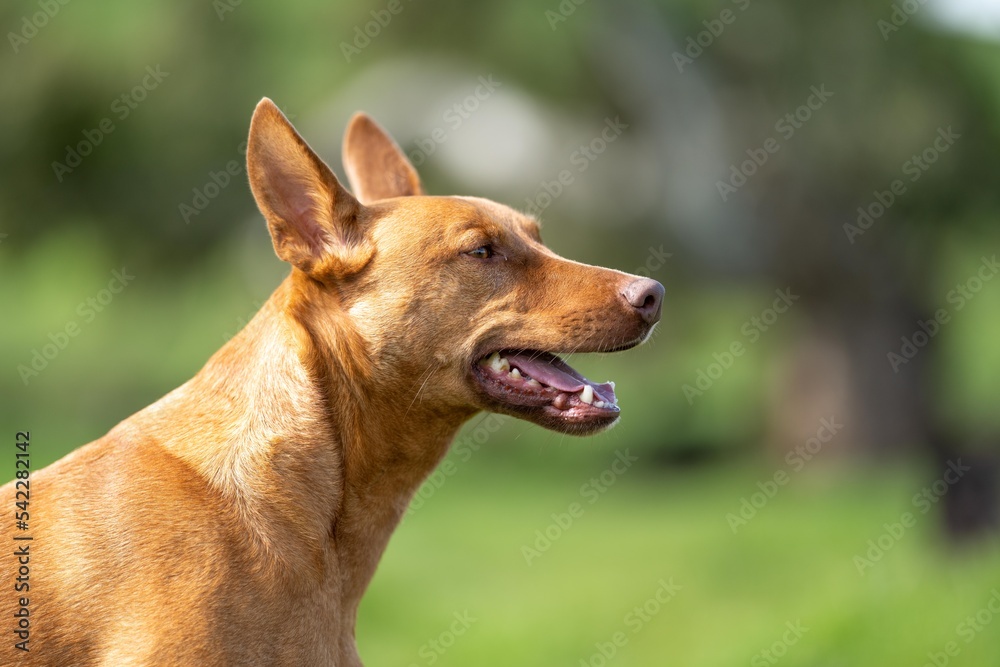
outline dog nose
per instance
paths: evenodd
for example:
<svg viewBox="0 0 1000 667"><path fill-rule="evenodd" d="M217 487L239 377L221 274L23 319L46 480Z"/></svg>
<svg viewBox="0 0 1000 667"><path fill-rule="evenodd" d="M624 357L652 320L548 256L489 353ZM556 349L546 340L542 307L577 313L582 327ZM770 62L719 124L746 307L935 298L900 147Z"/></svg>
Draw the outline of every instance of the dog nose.
<svg viewBox="0 0 1000 667"><path fill-rule="evenodd" d="M640 278L627 285L622 293L627 302L636 309L645 322L652 325L659 321L661 314L662 302L665 291L664 287L657 281L647 278Z"/></svg>

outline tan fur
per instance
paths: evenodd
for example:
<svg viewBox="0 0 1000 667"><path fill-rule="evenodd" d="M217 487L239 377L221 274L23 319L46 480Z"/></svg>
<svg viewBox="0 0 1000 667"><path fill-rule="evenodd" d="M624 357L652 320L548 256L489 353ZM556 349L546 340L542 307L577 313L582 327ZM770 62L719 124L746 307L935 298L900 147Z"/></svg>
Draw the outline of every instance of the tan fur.
<svg viewBox="0 0 1000 667"><path fill-rule="evenodd" d="M13 651L10 631L14 594L3 594L4 638L0 663L55 666L361 665L353 638L357 607L411 495L441 459L460 425L481 409L495 409L470 386L470 364L494 347L564 351L617 350L643 341L652 326L634 314L621 292L636 277L561 259L541 244L536 221L498 204L477 198L424 197L416 172L390 138L366 115L352 119L345 144L345 163L356 198L343 187L268 99L254 113L248 150L248 174L279 256L294 268L249 325L214 355L194 378L91 443L31 476L31 651ZM501 246L508 259L489 266L462 253L490 241ZM12 482L0 489L9 546L14 527ZM6 545L0 558L0 581L11 582L18 565Z"/></svg>

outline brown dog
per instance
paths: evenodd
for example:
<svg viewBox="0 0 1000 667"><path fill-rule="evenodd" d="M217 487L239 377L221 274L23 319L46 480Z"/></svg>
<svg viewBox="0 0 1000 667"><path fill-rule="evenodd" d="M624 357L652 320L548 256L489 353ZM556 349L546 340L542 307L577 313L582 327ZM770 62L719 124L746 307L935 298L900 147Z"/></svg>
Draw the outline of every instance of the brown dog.
<svg viewBox="0 0 1000 667"><path fill-rule="evenodd" d="M248 171L254 196L267 221L277 255L292 265L291 273L245 329L225 345L192 380L30 479L31 542L9 542L0 561L2 582L14 582L22 563L30 560L30 588L16 594L30 611L28 652L14 648L17 635L5 630L0 663L60 666L361 665L354 641L355 612L381 555L413 492L441 459L460 425L480 410L507 413L565 433L589 434L612 425L620 416L612 384L592 384L553 354L558 352L623 350L645 341L659 317L664 288L655 281L561 259L542 245L536 221L504 206L474 197L424 197L417 174L396 145L368 116L356 115L347 130L343 159L355 196L349 193L267 98L254 111L248 146ZM13 481L0 489L0 507L11 517L15 501ZM9 588L2 609L9 628L18 604ZM30 556L13 556L10 544L28 549ZM10 519L7 540L18 533Z"/></svg>

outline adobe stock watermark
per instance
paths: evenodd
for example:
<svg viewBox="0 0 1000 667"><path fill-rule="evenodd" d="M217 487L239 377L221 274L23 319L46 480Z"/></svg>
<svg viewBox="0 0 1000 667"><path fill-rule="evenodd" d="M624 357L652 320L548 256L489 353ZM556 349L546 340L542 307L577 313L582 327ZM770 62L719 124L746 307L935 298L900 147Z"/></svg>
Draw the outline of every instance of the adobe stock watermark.
<svg viewBox="0 0 1000 667"><path fill-rule="evenodd" d="M531 543L521 545L521 552L528 566L532 565L535 560L545 553L585 514L587 506L594 505L639 458L630 454L629 449L615 451L615 458L609 467L582 485L579 490L579 495L584 502L571 502L565 512L551 514L552 523L544 528L535 531L535 540Z"/></svg>
<svg viewBox="0 0 1000 667"><path fill-rule="evenodd" d="M645 263L637 267L633 270L633 274L645 277L651 277L651 275L661 269L666 263L666 261L673 257L673 253L664 251L662 243L657 249L652 246L648 248L648 254Z"/></svg>
<svg viewBox="0 0 1000 667"><path fill-rule="evenodd" d="M544 15L552 31L556 30L559 24L566 22L575 12L578 7L584 4L587 0L561 0L555 10L546 10Z"/></svg>
<svg viewBox="0 0 1000 667"><path fill-rule="evenodd" d="M480 420L476 426L456 440L446 458L428 477L413 496L404 516L411 516L442 488L448 479L455 475L459 469L459 464L467 463L481 448L503 425L509 417L490 412L486 417Z"/></svg>
<svg viewBox="0 0 1000 667"><path fill-rule="evenodd" d="M111 278L106 287L77 305L75 312L82 322L76 319L69 320L64 326L55 332L50 332L47 337L49 341L40 348L31 349L31 358L27 364L19 364L16 369L24 385L28 386L32 379L39 376L60 353L69 345L70 341L81 333L83 325L92 323L97 317L135 277L127 272L126 267L111 272Z"/></svg>
<svg viewBox="0 0 1000 667"><path fill-rule="evenodd" d="M186 224L206 210L213 201L233 182L246 183L243 179L239 177L246 171L246 155L248 143L245 139L236 147L235 156L229 160L217 170L210 170L206 179L200 186L193 187L191 200L178 204L178 213ZM285 111L286 118L290 121L296 120L296 115ZM264 304L258 303L257 308Z"/></svg>
<svg viewBox="0 0 1000 667"><path fill-rule="evenodd" d="M37 6L40 10L22 17L20 29L16 32L8 32L8 39L14 54L18 54L21 48L29 43L61 10L65 5L69 4L70 0L38 0Z"/></svg>
<svg viewBox="0 0 1000 667"><path fill-rule="evenodd" d="M799 619L794 622L788 620L785 624L785 629L780 638L774 641L771 645L755 654L750 661L751 667L766 667L777 664L788 652L790 648L796 645L809 630Z"/></svg>
<svg viewBox="0 0 1000 667"><path fill-rule="evenodd" d="M446 142L450 133L458 130L481 106L503 84L495 79L492 73L478 77L478 83L473 92L453 104L442 113L442 120L447 127L437 126L425 137L418 139L414 142L416 148L408 152L407 156L415 167L419 167L425 163L428 157L434 154L440 145Z"/></svg>
<svg viewBox="0 0 1000 667"><path fill-rule="evenodd" d="M339 46L348 64L373 42L391 22L393 18L401 13L405 7L403 0L389 0L384 8L370 10L372 19L362 24L355 25L353 33L353 38L351 42L341 41Z"/></svg>
<svg viewBox="0 0 1000 667"><path fill-rule="evenodd" d="M738 509L725 515L727 523L734 534L741 528L747 525L779 492L781 488L788 484L793 475L804 469L808 463L819 454L825 444L829 443L844 428L834 415L820 420L820 425L815 435L786 454L785 459L788 469L778 468L770 478L757 482L758 491L740 498L740 504Z"/></svg>
<svg viewBox="0 0 1000 667"><path fill-rule="evenodd" d="M687 38L684 52L676 51L671 54L679 72L683 73L685 66L693 64L695 60L705 53L723 33L727 27L735 22L739 14L732 9L726 8L721 10L717 17L701 22L705 29ZM749 8L752 0L731 0L736 5L738 12L742 12Z"/></svg>
<svg viewBox="0 0 1000 667"><path fill-rule="evenodd" d="M576 175L584 173L589 167L629 126L621 121L618 115L613 120L609 117L605 118L604 126L600 133L585 144L581 144L569 155L569 162L576 170L566 169L560 170L552 180L542 180L534 196L526 198L527 212L537 216L552 204L575 181Z"/></svg>
<svg viewBox="0 0 1000 667"><path fill-rule="evenodd" d="M960 458L954 461L950 461L940 477L930 484L924 487L911 498L911 504L916 513L909 511L903 512L895 523L883 523L884 532L875 538L868 540L866 552L853 556L853 562L860 575L864 576L866 571L882 560L886 553L892 549L905 535L907 531L915 526L919 517L926 514L934 507L953 485L957 484L972 467L963 465Z"/></svg>
<svg viewBox="0 0 1000 667"><path fill-rule="evenodd" d="M673 576L668 580L660 579L656 582L658 586L648 599L637 605L624 616L622 622L623 628L615 632L605 641L599 641L594 644L595 651L586 658L580 658L579 667L605 667L610 664L622 649L627 646L632 637L638 634L661 612L665 605L675 598L677 594L683 587L673 582Z"/></svg>
<svg viewBox="0 0 1000 667"><path fill-rule="evenodd" d="M747 346L755 343L768 331L772 328L782 314L786 313L800 297L789 288L775 290L776 297L770 307L764 309L761 313L746 320L740 327L740 332L747 344L741 339L733 340L728 347L721 352L713 353L713 361L704 368L697 368L695 382L682 385L681 390L689 405L693 405L696 398L701 396L713 386L734 364L737 358L742 357L747 350Z"/></svg>
<svg viewBox="0 0 1000 667"><path fill-rule="evenodd" d="M854 244L856 239L867 231L907 192L908 186L905 180L898 178L892 181L885 191L875 190L873 194L874 200L857 208L857 218L855 223L844 223L843 228L849 243ZM911 184L917 182L937 161L943 153L947 152L962 135L953 131L952 126L945 128L939 126L936 136L929 146L920 152L914 154L901 165L901 172Z"/></svg>
<svg viewBox="0 0 1000 667"><path fill-rule="evenodd" d="M225 21L228 14L235 12L236 8L243 4L243 0L213 0L212 6L216 13L217 18L221 22Z"/></svg>
<svg viewBox="0 0 1000 667"><path fill-rule="evenodd" d="M82 164L83 159L91 154L116 128L115 117L118 122L125 121L138 107L171 73L162 70L161 65L146 66L146 73L139 83L113 100L109 108L114 117L108 116L99 121L95 128L82 130L82 139L74 145L66 145L64 162L53 161L51 165L57 180L61 183L65 177Z"/></svg>
<svg viewBox="0 0 1000 667"><path fill-rule="evenodd" d="M222 343L227 342L240 332L244 328L249 324L266 302L264 299L256 299L253 303L249 312L246 315L235 318L236 326L222 335Z"/></svg>
<svg viewBox="0 0 1000 667"><path fill-rule="evenodd" d="M916 329L909 335L900 337L901 344L898 351L888 351L887 360L894 373L899 373L901 367L911 361L939 333L943 326L951 321L952 314L960 311L981 292L985 285L993 279L1000 271L1000 267L995 254L989 258L983 256L977 272L958 284L946 294L946 302L953 305L953 309L938 308L929 320L918 320Z"/></svg>
<svg viewBox="0 0 1000 667"><path fill-rule="evenodd" d="M919 12L922 7L926 4L927 0L901 0L903 1L891 4L892 10L888 19L880 19L875 23L884 41L888 41L890 36L906 25L913 16Z"/></svg>
<svg viewBox="0 0 1000 667"><path fill-rule="evenodd" d="M237 148L238 157L227 161L218 171L210 170L208 177L202 185L192 188L192 198L187 202L181 202L178 207L178 211L185 224L189 224L193 218L199 215L239 176L245 171L247 141L243 141Z"/></svg>
<svg viewBox="0 0 1000 667"><path fill-rule="evenodd" d="M777 120L774 126L775 131L781 139L771 136L764 140L760 148L750 148L745 151L748 158L739 164L731 164L729 171L729 178L725 181L717 180L716 187L723 202L727 201L730 195L737 193L759 169L765 165L771 156L779 152L782 146L781 140L788 141L821 109L834 94L826 89L825 84L810 87L810 94L803 103Z"/></svg>
<svg viewBox="0 0 1000 667"><path fill-rule="evenodd" d="M418 650L418 655L424 665L433 665L462 637L479 619L472 616L467 609L462 612L454 612L451 624L437 636L424 643ZM410 663L409 667L419 667L419 663Z"/></svg>
<svg viewBox="0 0 1000 667"><path fill-rule="evenodd" d="M992 588L990 597L984 605L973 614L968 615L955 626L955 633L962 644L955 640L948 641L940 651L931 651L926 654L928 659L921 667L946 667L950 664L952 659L960 655L963 647L972 643L993 621L1000 613L1000 590Z"/></svg>

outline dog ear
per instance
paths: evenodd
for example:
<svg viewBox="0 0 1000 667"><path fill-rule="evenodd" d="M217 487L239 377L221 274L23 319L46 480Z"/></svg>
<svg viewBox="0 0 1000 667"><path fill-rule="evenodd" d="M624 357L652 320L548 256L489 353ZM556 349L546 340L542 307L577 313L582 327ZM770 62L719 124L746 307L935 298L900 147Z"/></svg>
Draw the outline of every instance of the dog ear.
<svg viewBox="0 0 1000 667"><path fill-rule="evenodd" d="M266 219L277 256L316 278L348 275L362 269L374 252L362 233L359 220L364 208L339 182L327 165L314 153L270 99L264 98L256 107L251 123L247 152L247 168L252 191L259 208Z"/></svg>
<svg viewBox="0 0 1000 667"><path fill-rule="evenodd" d="M343 163L352 189L361 203L369 203L376 200L393 197L420 195L424 194L416 171L394 140L369 115L359 112L354 115L348 125L343 146Z"/></svg>

